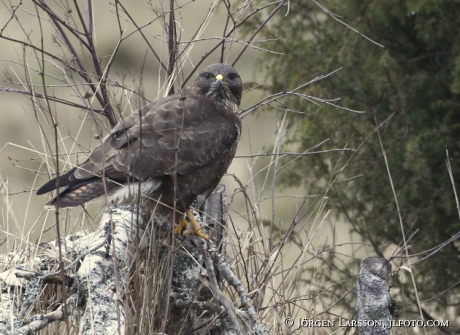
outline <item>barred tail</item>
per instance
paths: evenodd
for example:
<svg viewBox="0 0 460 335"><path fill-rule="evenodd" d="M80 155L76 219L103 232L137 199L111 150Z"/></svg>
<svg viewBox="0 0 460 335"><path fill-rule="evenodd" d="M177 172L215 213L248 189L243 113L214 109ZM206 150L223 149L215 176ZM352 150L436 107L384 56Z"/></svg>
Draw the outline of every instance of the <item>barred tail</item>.
<svg viewBox="0 0 460 335"><path fill-rule="evenodd" d="M59 197L57 197L48 202L45 207L47 209L51 209L72 207L76 207L85 203L100 196L105 194L110 191L119 186L118 183L111 181L105 180L99 179L92 179L76 185L73 185L67 188L60 192Z"/></svg>

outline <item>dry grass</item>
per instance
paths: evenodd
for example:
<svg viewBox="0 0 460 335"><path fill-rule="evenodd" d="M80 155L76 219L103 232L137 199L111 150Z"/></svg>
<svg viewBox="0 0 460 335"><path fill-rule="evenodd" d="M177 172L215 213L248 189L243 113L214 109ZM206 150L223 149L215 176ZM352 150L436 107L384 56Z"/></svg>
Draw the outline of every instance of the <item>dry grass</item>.
<svg viewBox="0 0 460 335"><path fill-rule="evenodd" d="M72 3L58 1L51 3L35 1L13 4L3 1L1 36L2 50L7 50L0 61L5 64L5 84L0 91L20 94L30 129L29 141L12 140L0 148L0 160L11 154L14 168L1 178L0 191L3 200L1 232L5 235L0 240L3 250L22 249L29 260L29 270L56 271L72 261L72 250L49 250L50 268L37 270L33 253L46 252L35 247L37 243L96 227L100 210L97 204L53 215L41 209L44 201L37 201L35 187L58 172L67 170L85 159L88 152L118 119L131 113L141 106L189 83L194 69L217 60L236 65L246 82L255 52L269 52L257 38L257 33L286 2L280 1L269 3L260 10L250 0L237 5L224 1L203 5L191 1L135 4L131 1ZM286 113L298 112L279 102L285 95L293 95L316 104L334 104L335 100L323 100L301 94L301 89L332 74L318 78L311 78L303 86L256 101L258 83L248 83L245 99L256 100L246 104L242 113L246 122L257 108L272 105L272 109L285 111L273 134L258 134L251 130L246 142L241 144L235 163L245 168L224 178L228 186L227 261L244 285L268 330L273 334L328 334L351 331L338 326L338 318L353 319L355 277L358 261L368 252L364 243L356 242L345 227L339 227L328 207L328 194L348 162L341 158L335 165L337 173L333 175L320 195L304 195L300 189L278 189L279 176L283 169L294 164L300 157L327 152L320 149L323 142L303 153L286 152L284 144L289 135L286 124ZM154 334L163 326L151 327L160 312L157 302L162 300L167 274L171 274L174 252L152 247L149 255L136 255L136 265L131 278L119 278L131 283L129 290L121 293L132 312L130 323L141 334ZM54 286L47 285L35 310L51 311L64 292ZM296 327L298 318L335 321L336 327L313 329ZM239 33L245 22L257 17L261 23L253 32L251 41L241 41ZM48 328L42 334L77 333L76 324L68 321ZM19 169L25 177L27 186L11 187L12 179L3 179ZM236 306L240 306L239 296L229 285L222 290ZM161 233L151 230L151 245L162 246ZM408 272L412 275L405 233L402 232ZM286 327L284 321L287 316L297 321L294 327ZM254 145L262 137L265 148ZM251 120L252 124L261 122L262 117ZM262 124L265 131L273 125ZM350 151L345 145L339 151Z"/></svg>

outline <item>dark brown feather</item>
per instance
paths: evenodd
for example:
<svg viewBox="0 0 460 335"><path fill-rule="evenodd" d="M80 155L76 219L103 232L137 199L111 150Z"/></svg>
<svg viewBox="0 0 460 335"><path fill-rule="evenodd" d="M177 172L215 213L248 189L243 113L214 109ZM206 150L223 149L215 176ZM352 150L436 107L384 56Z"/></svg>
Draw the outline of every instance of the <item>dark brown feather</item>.
<svg viewBox="0 0 460 335"><path fill-rule="evenodd" d="M174 174L177 174L177 188L181 210L186 210L191 203L199 194L211 192L226 171L234 155L241 128L241 123L237 111L240 102L242 85L237 72L231 67L220 64L214 64L205 69L199 76L192 87L148 105L121 121L112 130L90 154L88 160L59 178L59 186L67 186L60 194L59 207L73 207L84 203L109 191L115 190L117 184L132 182L154 180L161 181L160 186L149 195L155 198L160 198L170 207L173 203L174 186L172 182ZM46 193L56 188L56 180L52 180L40 188L36 194ZM219 73L224 79L222 83L215 79ZM48 204L55 205L55 199ZM105 188L100 185L107 184Z"/></svg>

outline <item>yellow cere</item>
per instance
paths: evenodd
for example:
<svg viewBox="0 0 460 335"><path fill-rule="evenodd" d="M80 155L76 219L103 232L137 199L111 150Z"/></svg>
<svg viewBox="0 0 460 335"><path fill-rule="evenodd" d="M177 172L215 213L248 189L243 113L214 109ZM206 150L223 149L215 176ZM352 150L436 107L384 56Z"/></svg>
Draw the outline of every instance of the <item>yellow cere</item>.
<svg viewBox="0 0 460 335"><path fill-rule="evenodd" d="M223 76L220 74L219 73L216 77L216 80L221 81L223 80Z"/></svg>

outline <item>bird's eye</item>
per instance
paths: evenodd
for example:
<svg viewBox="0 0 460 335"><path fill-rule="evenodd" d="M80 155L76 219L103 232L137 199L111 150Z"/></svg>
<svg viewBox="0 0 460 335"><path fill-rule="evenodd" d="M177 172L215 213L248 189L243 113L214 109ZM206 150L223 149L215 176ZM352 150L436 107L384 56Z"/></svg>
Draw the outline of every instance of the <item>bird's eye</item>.
<svg viewBox="0 0 460 335"><path fill-rule="evenodd" d="M236 78L236 74L232 73L231 73L227 75L227 78L230 80L234 80Z"/></svg>
<svg viewBox="0 0 460 335"><path fill-rule="evenodd" d="M204 72L204 77L208 80L213 78L213 75L211 73L207 72L205 74Z"/></svg>

